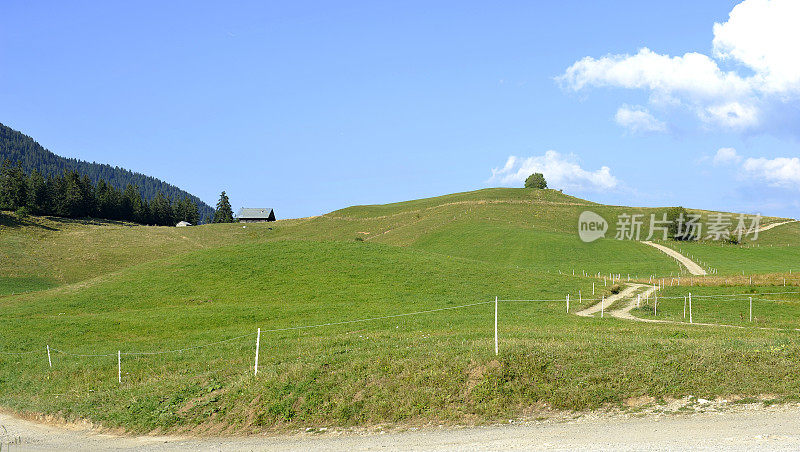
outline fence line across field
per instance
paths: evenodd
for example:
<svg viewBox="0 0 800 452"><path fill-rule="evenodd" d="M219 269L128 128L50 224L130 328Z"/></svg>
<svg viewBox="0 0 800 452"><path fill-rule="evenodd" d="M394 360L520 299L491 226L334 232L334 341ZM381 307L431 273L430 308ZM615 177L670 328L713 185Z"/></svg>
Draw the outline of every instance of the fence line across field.
<svg viewBox="0 0 800 452"><path fill-rule="evenodd" d="M563 302L564 299L501 299L497 297L493 300L425 310L357 319L298 326L267 329L258 328L256 332L198 345L178 349L147 351L138 351L123 352L119 350L115 353L97 353L93 354L75 353L52 347L48 344L41 350L32 350L21 352L10 352L0 351L2 355L19 356L45 352L47 357L49 368L53 367L51 352L78 357L117 357L118 382L122 384L122 356L143 356L176 353L198 349L249 338L256 337L255 349L254 376L258 373L258 365L261 333L293 331L330 326L344 325L420 315L485 305L494 303L494 347L495 355L499 354L498 318L498 308L499 302ZM735 294L695 295L694 298L712 298L745 297L749 298L749 318L752 323L753 307L753 295L767 295L798 294L800 291L774 292L758 294ZM689 292L688 297L661 297L661 299L684 299L684 319L687 313L686 308L688 307L689 324L693 323L692 306L693 295ZM605 297L603 294L600 298L587 299L587 301L599 301L601 305L601 319L604 313ZM765 301L784 302L787 300L773 300L756 298L756 301ZM566 295L567 313L569 313L570 294ZM582 302L582 292L578 290L578 299ZM641 294L637 294L637 307L641 300ZM654 299L657 304L658 295Z"/></svg>
<svg viewBox="0 0 800 452"><path fill-rule="evenodd" d="M413 312L396 314L367 318L317 324L278 328L261 330L261 332L277 332L297 330L366 322L394 318L411 316L464 308L499 302L555 302L560 301L564 299L501 299L494 300ZM183 352L203 348L256 336L257 332L242 335L214 342L176 349L153 351L141 351L121 352L121 355L128 356L156 355ZM767 295L798 294L800 291L791 291L787 292L772 292L756 294L728 294L706 295L693 295L693 298L713 298L736 297L746 297L754 295ZM98 354L75 353L53 347L46 346L46 350L65 355L79 357L110 357L120 354L115 352ZM0 354L19 356L40 353L39 349L20 352L12 352L0 351ZM683 296L665 297L659 297L663 300L676 300L683 299ZM786 302L788 300L776 300L756 298L756 301ZM587 298L586 301L602 302L602 298Z"/></svg>
<svg viewBox="0 0 800 452"><path fill-rule="evenodd" d="M692 298L714 298L737 297L743 297L763 295L770 295L793 294L800 294L800 291L792 291L788 292L780 292L758 293L727 294L707 295L698 295L694 294ZM682 299L684 296L675 296L669 297L661 296L660 299Z"/></svg>
<svg viewBox="0 0 800 452"><path fill-rule="evenodd" d="M496 299L489 301L479 302L456 306L451 306L427 310L350 320L317 324L268 329L259 329L260 333L275 332L279 332L350 324L425 314L465 308L493 303L497 303ZM257 336L259 332L254 332L214 342L176 349L158 351L132 352L117 352L98 354L91 354L75 353L59 349L46 345L45 350L70 356L81 357L110 357L119 355L126 356L132 356L155 355L173 353L177 353L207 347L251 337ZM15 355L25 355L37 353L42 353L39 349L22 352L10 352L0 351L0 354Z"/></svg>

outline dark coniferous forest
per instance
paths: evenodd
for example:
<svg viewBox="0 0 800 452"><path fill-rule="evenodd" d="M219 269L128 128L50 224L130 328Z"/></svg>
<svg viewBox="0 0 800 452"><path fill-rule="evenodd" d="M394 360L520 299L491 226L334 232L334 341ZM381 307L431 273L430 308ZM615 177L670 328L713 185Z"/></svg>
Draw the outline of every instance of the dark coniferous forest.
<svg viewBox="0 0 800 452"><path fill-rule="evenodd" d="M91 163L71 158L61 157L44 148L30 137L0 123L0 162L3 166L0 181L3 185L0 189L0 209L15 210L24 207L33 214L65 216L73 217L88 216L119 220L133 221L145 224L174 224L173 220L184 220L193 223L211 221L214 210L195 196L175 186L150 176L106 164ZM47 205L38 204L28 205L32 191L39 190L50 198ZM19 180L20 176L24 177L26 186L25 201L11 201L16 195L9 194L21 186ZM76 197L76 193L82 193L85 200L84 205L74 204L58 204L58 198ZM187 210L197 210L195 221L190 221L183 217ZM119 201L119 205L111 209L109 203ZM134 192L138 194L139 202L134 201ZM16 174L19 169L23 174ZM11 184L18 184L12 189ZM64 190L72 190L69 194ZM134 212L128 209L140 210Z"/></svg>

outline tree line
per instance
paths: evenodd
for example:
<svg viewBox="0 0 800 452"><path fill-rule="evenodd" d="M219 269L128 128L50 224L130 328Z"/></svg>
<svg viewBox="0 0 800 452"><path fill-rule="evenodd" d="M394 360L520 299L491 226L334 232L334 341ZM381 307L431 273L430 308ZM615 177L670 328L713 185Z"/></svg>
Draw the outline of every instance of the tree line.
<svg viewBox="0 0 800 452"><path fill-rule="evenodd" d="M0 123L0 161L7 159L13 162L20 162L26 174L31 174L35 169L45 178L62 176L66 171L76 171L82 175L87 175L94 185L99 185L101 180L123 192L130 185L137 187L143 198L151 202L155 200L159 192L169 199L177 200L187 197L198 206L201 221L210 221L214 209L195 196L173 185L156 178L111 165L82 161L77 159L61 157L44 148L32 138Z"/></svg>
<svg viewBox="0 0 800 452"><path fill-rule="evenodd" d="M10 160L3 160L0 166L0 210L12 210L22 217L29 214L75 218L92 217L110 220L128 221L142 224L173 225L182 220L196 225L201 220L197 203L188 196L171 199L159 190L150 201L143 196L138 186L130 183L122 190L116 188L106 180L100 179L94 184L89 176L79 174L75 169L66 169L59 175L44 176L35 169L27 175L19 161L13 165Z"/></svg>

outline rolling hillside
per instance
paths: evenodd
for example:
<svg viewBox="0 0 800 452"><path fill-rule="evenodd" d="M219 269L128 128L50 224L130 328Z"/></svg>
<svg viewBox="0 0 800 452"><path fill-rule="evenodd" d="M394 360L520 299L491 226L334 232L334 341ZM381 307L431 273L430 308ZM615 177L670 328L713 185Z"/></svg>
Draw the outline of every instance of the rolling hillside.
<svg viewBox="0 0 800 452"><path fill-rule="evenodd" d="M489 422L557 410L578 410L625 406L628 400L772 395L775 400L794 398L800 381L800 336L784 330L697 328L682 324L651 325L608 319L578 317L565 311L565 296L569 294L576 310L612 293L596 273L669 276L682 272L671 258L641 243L614 240L613 227L606 238L587 244L577 239L577 217L588 208L612 221L620 211L649 213L656 210L597 205L551 190L489 189L395 204L351 207L320 216L265 224L219 224L185 228L151 227L116 223L6 217L0 225L0 323L0 380L8 390L0 392L0 407L22 413L45 413L68 419L84 418L128 431L214 433L281 431L326 426ZM776 318L782 312L796 313L796 308L766 310L761 325L800 326L794 318ZM765 231L762 239L779 241L794 236L796 224ZM500 355L493 353L494 297L499 297ZM770 260L787 265L796 258L791 246L770 255ZM703 287L703 293L769 290L757 287ZM253 375L256 329L261 328L259 374ZM679 304L668 301L661 316L677 317ZM728 259L747 254L750 244L730 248ZM698 305L698 315L712 316L707 303ZM770 270L758 262L752 262L752 272ZM671 287L670 295L680 296L687 287ZM798 305L799 298L787 296L780 302ZM737 316L739 304L722 313ZM50 346L52 368L44 353Z"/></svg>
<svg viewBox="0 0 800 452"><path fill-rule="evenodd" d="M187 197L198 205L200 218L210 218L213 213L213 209L197 197L175 186L157 178L110 165L84 161L72 158L61 157L44 148L32 138L22 133L0 123L0 162L7 160L14 162L20 162L24 171L28 173L36 170L45 177L63 174L65 170L74 170L83 175L87 175L95 185L101 179L106 181L119 190L123 190L128 184L138 186L142 196L151 201L161 191L167 198L175 200Z"/></svg>

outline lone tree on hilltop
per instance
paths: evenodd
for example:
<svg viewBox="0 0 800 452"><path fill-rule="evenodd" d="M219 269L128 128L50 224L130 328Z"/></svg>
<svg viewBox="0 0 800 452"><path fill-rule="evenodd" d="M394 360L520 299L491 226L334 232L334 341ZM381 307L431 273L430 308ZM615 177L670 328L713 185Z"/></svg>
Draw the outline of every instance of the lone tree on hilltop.
<svg viewBox="0 0 800 452"><path fill-rule="evenodd" d="M214 213L213 223L232 223L234 222L232 209L228 198L225 191L222 191Z"/></svg>
<svg viewBox="0 0 800 452"><path fill-rule="evenodd" d="M533 173L526 179L525 184L525 188L543 189L547 189L547 183L542 173Z"/></svg>
<svg viewBox="0 0 800 452"><path fill-rule="evenodd" d="M688 213L684 207L680 206L671 208L667 213L667 221L669 222L668 229L668 236L672 239L678 241L689 240L689 234L685 227L685 223L688 219ZM680 224L684 221L684 225Z"/></svg>

